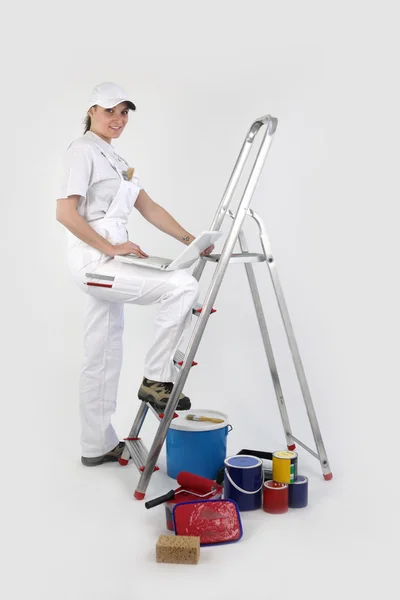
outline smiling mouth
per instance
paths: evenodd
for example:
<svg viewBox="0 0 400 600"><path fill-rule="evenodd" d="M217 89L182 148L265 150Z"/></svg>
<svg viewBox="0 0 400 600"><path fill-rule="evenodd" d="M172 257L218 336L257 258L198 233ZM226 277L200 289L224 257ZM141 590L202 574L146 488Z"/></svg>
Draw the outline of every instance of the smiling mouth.
<svg viewBox="0 0 400 600"><path fill-rule="evenodd" d="M122 128L120 127L114 127L110 126L110 128L116 131L120 130Z"/></svg>

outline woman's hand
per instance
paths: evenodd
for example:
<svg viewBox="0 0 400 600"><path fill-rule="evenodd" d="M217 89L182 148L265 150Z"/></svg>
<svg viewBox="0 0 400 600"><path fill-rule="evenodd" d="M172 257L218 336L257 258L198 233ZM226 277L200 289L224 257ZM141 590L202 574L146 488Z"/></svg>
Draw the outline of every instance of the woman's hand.
<svg viewBox="0 0 400 600"><path fill-rule="evenodd" d="M112 246L113 250L113 256L119 255L123 255L134 254L139 257L145 258L149 256L136 244L129 241L122 244L117 244Z"/></svg>
<svg viewBox="0 0 400 600"><path fill-rule="evenodd" d="M206 256L210 254L211 254L215 247L213 244L210 246L201 253L200 256Z"/></svg>

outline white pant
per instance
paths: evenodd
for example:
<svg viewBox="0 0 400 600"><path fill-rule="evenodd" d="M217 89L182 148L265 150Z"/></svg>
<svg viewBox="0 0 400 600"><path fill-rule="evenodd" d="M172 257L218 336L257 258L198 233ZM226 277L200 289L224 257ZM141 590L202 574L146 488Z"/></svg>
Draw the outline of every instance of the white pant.
<svg viewBox="0 0 400 600"><path fill-rule="evenodd" d="M111 419L116 409L117 390L122 362L122 338L124 327L124 303L147 305L161 303L155 322L155 339L145 358L143 375L149 379L164 382L174 382L178 371L173 362L173 357L181 339L191 322L192 309L198 298L199 288L197 280L185 270L166 272L127 264L112 260L98 269L96 273L116 277L113 288L86 286L80 278L75 278L79 286L88 294L85 317L84 334L84 359L80 382L81 439L82 455L86 457L96 457L108 452L118 444L119 440L111 423Z"/></svg>

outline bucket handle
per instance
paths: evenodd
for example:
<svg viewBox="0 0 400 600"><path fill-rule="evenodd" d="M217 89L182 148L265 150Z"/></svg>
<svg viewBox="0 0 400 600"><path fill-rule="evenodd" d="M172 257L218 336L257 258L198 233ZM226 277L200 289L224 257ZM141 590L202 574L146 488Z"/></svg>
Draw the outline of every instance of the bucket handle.
<svg viewBox="0 0 400 600"><path fill-rule="evenodd" d="M264 483L264 472L262 478L262 483L259 489L254 491L248 491L241 488L233 481L229 474L229 473L225 467L225 473L227 477L230 482L237 490L246 494L252 495L257 493L260 492L263 487Z"/></svg>

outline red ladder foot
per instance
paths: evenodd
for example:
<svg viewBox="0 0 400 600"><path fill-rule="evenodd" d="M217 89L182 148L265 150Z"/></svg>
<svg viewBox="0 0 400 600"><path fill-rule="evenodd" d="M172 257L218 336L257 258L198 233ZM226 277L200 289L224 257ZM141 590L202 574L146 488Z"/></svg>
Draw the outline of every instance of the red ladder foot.
<svg viewBox="0 0 400 600"><path fill-rule="evenodd" d="M157 467L156 465L153 470L153 472L158 471L159 469L158 465ZM138 469L142 472L143 472L145 468L145 466L143 466Z"/></svg>

